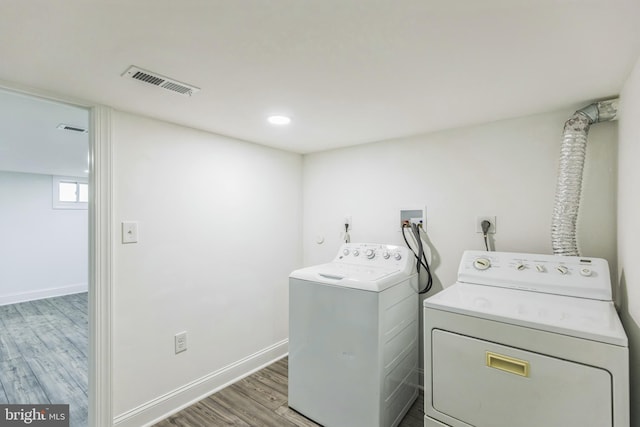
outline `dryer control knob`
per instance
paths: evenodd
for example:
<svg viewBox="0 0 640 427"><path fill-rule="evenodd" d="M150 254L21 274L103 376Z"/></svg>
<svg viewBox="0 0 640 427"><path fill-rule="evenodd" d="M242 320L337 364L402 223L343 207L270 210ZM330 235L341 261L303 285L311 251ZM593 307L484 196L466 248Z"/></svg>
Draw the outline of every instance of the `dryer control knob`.
<svg viewBox="0 0 640 427"><path fill-rule="evenodd" d="M588 268L583 268L580 270L580 274L583 276L588 277L592 275L592 270Z"/></svg>
<svg viewBox="0 0 640 427"><path fill-rule="evenodd" d="M383 258L385 259L389 259L390 257L390 253L388 251L384 251L383 254Z"/></svg>
<svg viewBox="0 0 640 427"><path fill-rule="evenodd" d="M346 249L343 250L343 254L346 256L350 255L349 254L349 249L344 248Z"/></svg>
<svg viewBox="0 0 640 427"><path fill-rule="evenodd" d="M526 269L526 266L522 263L518 263L519 264L516 264L515 268L517 269L515 270L521 271Z"/></svg>
<svg viewBox="0 0 640 427"><path fill-rule="evenodd" d="M359 257L359 252L357 249L353 251L353 255L357 257L358 255Z"/></svg>
<svg viewBox="0 0 640 427"><path fill-rule="evenodd" d="M567 267L563 265L559 265L556 269L560 274L565 275L569 272L568 268Z"/></svg>
<svg viewBox="0 0 640 427"><path fill-rule="evenodd" d="M400 261L402 257L400 253L398 252L394 254L394 258L399 261L399 259Z"/></svg>
<svg viewBox="0 0 640 427"><path fill-rule="evenodd" d="M372 249L367 249L365 253L367 258L369 259L373 259L375 256L375 251Z"/></svg>
<svg viewBox="0 0 640 427"><path fill-rule="evenodd" d="M536 270L541 273L545 272L546 270L544 266L545 265L537 264L536 265Z"/></svg>
<svg viewBox="0 0 640 427"><path fill-rule="evenodd" d="M474 260L473 265L477 270L484 270L488 269L491 265L491 263L489 259L485 258L478 258Z"/></svg>

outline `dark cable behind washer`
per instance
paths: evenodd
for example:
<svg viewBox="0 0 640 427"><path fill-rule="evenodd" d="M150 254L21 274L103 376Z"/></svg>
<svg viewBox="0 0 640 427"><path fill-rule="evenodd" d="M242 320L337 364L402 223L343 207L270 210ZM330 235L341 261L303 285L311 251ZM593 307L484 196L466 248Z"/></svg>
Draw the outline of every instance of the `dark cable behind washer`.
<svg viewBox="0 0 640 427"><path fill-rule="evenodd" d="M427 282L425 286L422 290L419 290L419 294L424 294L430 291L433 283L433 279L423 246L423 242L420 233L420 229L418 225L413 223L404 223L402 226L402 232L403 238L407 246L411 251L416 259L416 268L419 278L420 276L421 267L424 267L427 274ZM407 240L405 233L405 228L408 228L413 233L418 249L418 253L416 253Z"/></svg>

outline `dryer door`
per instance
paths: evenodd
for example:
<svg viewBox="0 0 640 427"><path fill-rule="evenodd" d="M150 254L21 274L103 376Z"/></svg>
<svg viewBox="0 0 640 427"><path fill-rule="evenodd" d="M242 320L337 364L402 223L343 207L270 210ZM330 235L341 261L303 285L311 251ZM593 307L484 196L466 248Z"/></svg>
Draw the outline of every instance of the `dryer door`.
<svg viewBox="0 0 640 427"><path fill-rule="evenodd" d="M475 427L565 427L570 426L593 427L612 427L612 405L611 374L605 370L440 330L433 330L432 335L432 382L433 407L439 412Z"/></svg>

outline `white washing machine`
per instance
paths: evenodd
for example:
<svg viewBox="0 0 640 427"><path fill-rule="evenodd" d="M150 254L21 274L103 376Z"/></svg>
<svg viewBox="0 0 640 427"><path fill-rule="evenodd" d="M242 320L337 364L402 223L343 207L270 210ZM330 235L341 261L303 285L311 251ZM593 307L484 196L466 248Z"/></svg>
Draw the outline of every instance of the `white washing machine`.
<svg viewBox="0 0 640 427"><path fill-rule="evenodd" d="M457 283L424 301L425 361L425 427L629 427L629 367L627 338L612 302L608 263L603 259L528 254L466 251L460 264Z"/></svg>
<svg viewBox="0 0 640 427"><path fill-rule="evenodd" d="M326 427L356 427L397 426L418 395L418 316L420 308L412 255L407 248L380 244L349 243L343 244L332 262L295 271L290 274L289 297L289 406L309 418Z"/></svg>

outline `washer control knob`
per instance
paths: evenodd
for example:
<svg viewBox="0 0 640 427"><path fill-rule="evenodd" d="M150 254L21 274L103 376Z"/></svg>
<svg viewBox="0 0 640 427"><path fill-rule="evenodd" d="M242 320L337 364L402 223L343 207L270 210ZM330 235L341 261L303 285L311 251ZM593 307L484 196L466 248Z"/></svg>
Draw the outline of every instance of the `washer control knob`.
<svg viewBox="0 0 640 427"><path fill-rule="evenodd" d="M592 275L592 270L588 268L583 268L580 270L580 274L583 276L588 277Z"/></svg>
<svg viewBox="0 0 640 427"><path fill-rule="evenodd" d="M556 269L560 274L565 275L567 274L569 270L568 269L567 267L563 265L559 265Z"/></svg>
<svg viewBox="0 0 640 427"><path fill-rule="evenodd" d="M369 259L373 259L375 256L375 251L372 249L367 249L365 253L367 258Z"/></svg>
<svg viewBox="0 0 640 427"><path fill-rule="evenodd" d="M515 267L517 269L515 270L521 271L526 269L526 268L525 264L521 263L517 263Z"/></svg>
<svg viewBox="0 0 640 427"><path fill-rule="evenodd" d="M491 265L490 259L486 258L478 258L474 260L473 265L477 270L484 270L488 269Z"/></svg>
<svg viewBox="0 0 640 427"><path fill-rule="evenodd" d="M348 256L350 252L348 251L350 250L345 248L343 251L344 256Z"/></svg>
<svg viewBox="0 0 640 427"><path fill-rule="evenodd" d="M545 272L546 270L544 266L545 265L537 264L536 263L536 267L535 265L537 271L541 273Z"/></svg>
<svg viewBox="0 0 640 427"><path fill-rule="evenodd" d="M402 259L402 255L398 252L397 251L394 255L394 258L399 261L400 260Z"/></svg>
<svg viewBox="0 0 640 427"><path fill-rule="evenodd" d="M353 255L356 257L359 256L359 252L357 249L353 251Z"/></svg>
<svg viewBox="0 0 640 427"><path fill-rule="evenodd" d="M382 255L384 259L389 259L390 257L390 253L388 251L384 251Z"/></svg>

